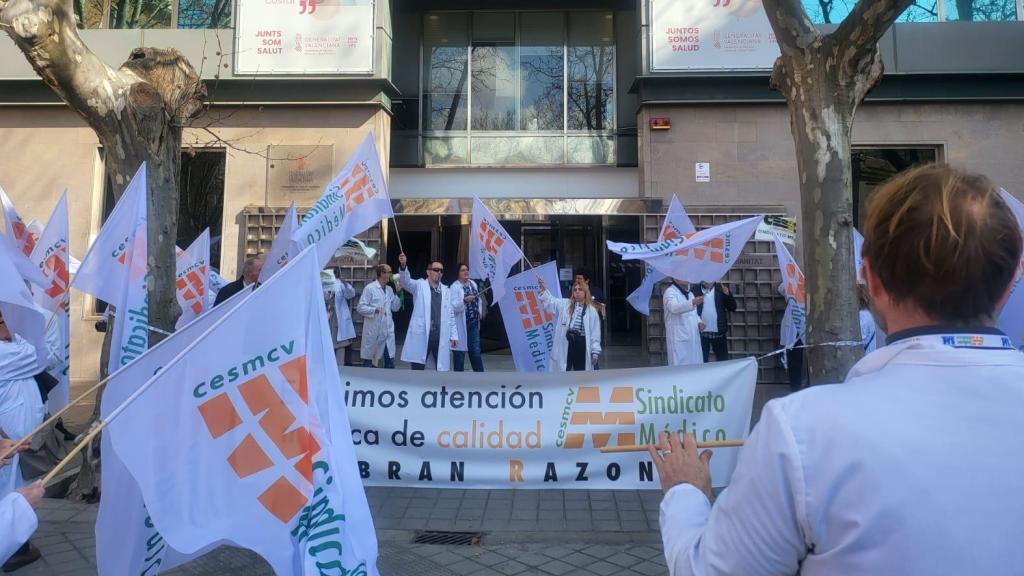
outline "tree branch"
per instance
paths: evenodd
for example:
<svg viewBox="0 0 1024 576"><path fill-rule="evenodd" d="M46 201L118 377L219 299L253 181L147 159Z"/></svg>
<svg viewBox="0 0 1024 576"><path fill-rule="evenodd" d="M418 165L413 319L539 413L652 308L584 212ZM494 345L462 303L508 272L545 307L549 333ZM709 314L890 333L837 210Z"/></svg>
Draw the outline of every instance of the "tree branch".
<svg viewBox="0 0 1024 576"><path fill-rule="evenodd" d="M799 0L762 0L769 21L775 34L777 42L784 57L792 57L791 51L803 52L812 46L820 42L822 36L814 26Z"/></svg>
<svg viewBox="0 0 1024 576"><path fill-rule="evenodd" d="M907 8L913 4L915 0L859 0L850 13L833 33L829 35L839 45L848 45L856 51L875 46L895 21Z"/></svg>

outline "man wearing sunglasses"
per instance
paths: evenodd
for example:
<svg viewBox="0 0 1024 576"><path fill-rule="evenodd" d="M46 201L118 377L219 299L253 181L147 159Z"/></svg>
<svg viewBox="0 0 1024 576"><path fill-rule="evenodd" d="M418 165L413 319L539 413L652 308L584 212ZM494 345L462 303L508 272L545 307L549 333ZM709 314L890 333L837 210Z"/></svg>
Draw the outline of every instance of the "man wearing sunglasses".
<svg viewBox="0 0 1024 576"><path fill-rule="evenodd" d="M402 287L412 295L415 302L401 356L402 360L410 363L413 370L424 370L428 362L439 371L448 371L450 366L450 350L458 345L458 335L449 288L440 282L445 268L440 262L433 262L426 268L426 279L412 279L407 267L407 259L404 253L399 255L399 274Z"/></svg>

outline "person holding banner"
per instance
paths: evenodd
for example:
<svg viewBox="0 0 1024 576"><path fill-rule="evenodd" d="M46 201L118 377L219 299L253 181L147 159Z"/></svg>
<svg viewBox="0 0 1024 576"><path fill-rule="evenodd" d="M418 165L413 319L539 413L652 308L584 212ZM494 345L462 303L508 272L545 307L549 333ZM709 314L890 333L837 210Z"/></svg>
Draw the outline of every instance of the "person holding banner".
<svg viewBox="0 0 1024 576"><path fill-rule="evenodd" d="M712 506L707 451L699 455L692 435L662 434L660 451L649 447L665 493L659 514L669 574L817 575L858 574L1016 574L1024 564L1024 547L1014 544L1024 522L1024 500L1020 496L1024 462L1020 457L1020 406L1024 405L1024 357L995 325L998 312L1008 298L1024 245L1017 224L989 179L941 165L928 165L905 172L881 187L870 203L864 234L863 266L871 307L889 342L854 364L843 385L821 385L768 402L741 452L729 486Z"/></svg>
<svg viewBox="0 0 1024 576"><path fill-rule="evenodd" d="M689 282L673 278L673 283L663 291L663 304L666 344L669 366L678 366L703 363L703 352L701 344L701 333L705 328L704 323L700 318L698 309L704 302L704 297L691 291Z"/></svg>
<svg viewBox="0 0 1024 576"><path fill-rule="evenodd" d="M548 372L577 371L592 370L596 368L601 351L601 328L598 310L594 307L588 285L584 282L576 282L573 287L571 299L555 298L546 287L543 279L538 275L537 280L541 293L541 300L545 310L557 316L555 336L548 365Z"/></svg>
<svg viewBox="0 0 1024 576"><path fill-rule="evenodd" d="M480 324L483 311L483 307L477 285L469 276L469 266L464 263L458 263L458 280L452 284L450 288L453 302L453 310L456 316L456 326L458 330L459 342L453 353L454 371L459 372L464 371L464 363L467 352L474 372L484 372L480 344Z"/></svg>
<svg viewBox="0 0 1024 576"><path fill-rule="evenodd" d="M214 304L215 307L244 289L256 283L259 278L263 265L263 259L260 255L248 258L244 261L241 276L235 281L224 286L217 294Z"/></svg>
<svg viewBox="0 0 1024 576"><path fill-rule="evenodd" d="M453 311L451 292L440 280L445 269L440 262L434 261L427 267L427 279L413 279L408 271L406 255L403 253L399 255L400 266L399 277L403 287L413 296L415 303L403 348L401 359L411 364L413 370L424 370L429 361L437 371L449 371L451 350L459 345L457 328Z"/></svg>
<svg viewBox="0 0 1024 576"><path fill-rule="evenodd" d="M401 283L396 278L394 291L388 284L392 274L392 268L386 264L380 264L375 268L376 280L369 283L364 287L357 306L357 311L363 318L360 353L363 367L371 367L381 358L384 369L394 369L395 329L392 314L400 309L401 303L396 294L396 290L401 290Z"/></svg>

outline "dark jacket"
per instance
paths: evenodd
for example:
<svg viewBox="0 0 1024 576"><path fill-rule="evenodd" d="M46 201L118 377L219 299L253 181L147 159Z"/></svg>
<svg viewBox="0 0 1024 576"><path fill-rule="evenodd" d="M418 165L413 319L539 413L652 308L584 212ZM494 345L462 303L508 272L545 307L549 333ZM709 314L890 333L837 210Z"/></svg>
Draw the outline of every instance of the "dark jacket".
<svg viewBox="0 0 1024 576"><path fill-rule="evenodd" d="M736 311L737 308L736 301L732 294L726 294L723 292L720 284L716 282L713 286L717 317L717 332L720 334L728 334L729 322L728 313ZM691 287L695 295L704 295L703 287L701 284L692 284ZM698 315L702 315L704 303L702 303L697 306Z"/></svg>
<svg viewBox="0 0 1024 576"><path fill-rule="evenodd" d="M218 292L214 302L214 307L215 307L244 289L244 282L242 277L240 277L236 280L223 286L219 292Z"/></svg>

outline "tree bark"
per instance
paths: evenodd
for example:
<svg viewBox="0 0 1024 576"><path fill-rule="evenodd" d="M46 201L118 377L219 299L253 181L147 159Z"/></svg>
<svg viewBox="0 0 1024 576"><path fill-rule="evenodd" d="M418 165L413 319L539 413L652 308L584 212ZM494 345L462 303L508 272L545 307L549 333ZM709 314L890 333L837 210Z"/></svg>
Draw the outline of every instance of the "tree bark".
<svg viewBox="0 0 1024 576"><path fill-rule="evenodd" d="M70 0L0 0L0 25L13 39L42 79L93 128L105 152L106 169L118 197L144 160L148 163L147 199L148 217L148 307L151 326L170 333L180 311L174 293L175 271L175 242L182 125L201 109L206 93L205 87L188 61L175 49L137 48L117 71L109 67L84 45L77 32ZM164 337L158 332L150 331L151 346Z"/></svg>
<svg viewBox="0 0 1024 576"><path fill-rule="evenodd" d="M877 42L899 15L911 4L911 0L861 0L833 33L824 36L811 24L799 0L764 0L764 6L780 47L781 54L772 71L771 86L784 94L790 113L800 180L801 216L806 294L807 332L805 343L811 345L806 354L811 383L843 382L849 369L863 355L860 346L814 346L830 342L860 340L856 283L852 251L853 203L851 181L851 132L856 109L868 91L882 79L883 68Z"/></svg>

